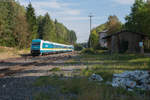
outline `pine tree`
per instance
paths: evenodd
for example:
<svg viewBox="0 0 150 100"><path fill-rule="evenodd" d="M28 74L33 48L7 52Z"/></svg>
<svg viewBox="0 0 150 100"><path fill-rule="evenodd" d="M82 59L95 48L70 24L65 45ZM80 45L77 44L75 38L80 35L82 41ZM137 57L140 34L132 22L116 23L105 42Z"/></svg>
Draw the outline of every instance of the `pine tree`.
<svg viewBox="0 0 150 100"><path fill-rule="evenodd" d="M36 39L37 37L37 30L38 26L37 28L37 23L34 7L33 9L31 2L26 9L26 16L28 24L28 26L30 34L28 37L29 41L33 40L31 39Z"/></svg>
<svg viewBox="0 0 150 100"><path fill-rule="evenodd" d="M43 32L43 28L44 22L43 21L44 17L40 15L40 17L39 15L37 19L38 29L38 37L39 39L43 39L43 34L42 36Z"/></svg>
<svg viewBox="0 0 150 100"><path fill-rule="evenodd" d="M43 24L42 31L43 29L42 34L42 39L51 41L51 34L52 36L51 32L51 28L50 25L51 27L50 17L48 13L47 12L43 19L43 20L42 24L43 22L42 26Z"/></svg>

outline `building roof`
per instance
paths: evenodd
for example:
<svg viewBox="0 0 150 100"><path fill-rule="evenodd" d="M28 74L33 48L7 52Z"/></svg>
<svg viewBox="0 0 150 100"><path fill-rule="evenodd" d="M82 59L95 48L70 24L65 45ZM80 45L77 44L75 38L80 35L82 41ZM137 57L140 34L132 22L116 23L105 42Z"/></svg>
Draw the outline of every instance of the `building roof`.
<svg viewBox="0 0 150 100"><path fill-rule="evenodd" d="M139 35L143 37L148 37L148 36L140 33L127 30L122 30L122 31L109 35L108 34L105 38L104 36L103 39L107 39L112 37L112 36L121 34L126 32L130 32L130 33Z"/></svg>

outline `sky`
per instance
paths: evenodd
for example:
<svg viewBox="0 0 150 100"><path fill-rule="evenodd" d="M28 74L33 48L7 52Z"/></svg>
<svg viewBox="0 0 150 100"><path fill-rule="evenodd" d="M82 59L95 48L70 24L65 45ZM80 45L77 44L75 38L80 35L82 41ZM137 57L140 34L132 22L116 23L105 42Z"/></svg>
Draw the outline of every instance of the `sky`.
<svg viewBox="0 0 150 100"><path fill-rule="evenodd" d="M90 24L89 17L88 17L90 13L94 16L92 19L92 28L93 28L101 24L105 23L110 15L114 15L118 16L119 20L123 23L125 23L125 21L124 19L130 12L131 7L134 2L134 0L31 0L31 2L33 6L35 9L36 15L45 15L46 12L48 12L53 20L56 19L60 22L62 23L68 28L75 31L78 39L77 41L78 43L87 42L89 37L90 31ZM17 0L21 3L20 4L26 7L28 4L30 0Z"/></svg>

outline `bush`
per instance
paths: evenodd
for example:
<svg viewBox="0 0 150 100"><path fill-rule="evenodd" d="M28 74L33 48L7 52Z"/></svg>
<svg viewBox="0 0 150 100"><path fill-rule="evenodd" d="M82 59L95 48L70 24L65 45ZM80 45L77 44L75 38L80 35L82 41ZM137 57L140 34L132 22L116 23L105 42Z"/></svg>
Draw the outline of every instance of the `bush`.
<svg viewBox="0 0 150 100"><path fill-rule="evenodd" d="M92 48L86 48L82 50L81 53L86 54L95 54L97 52Z"/></svg>
<svg viewBox="0 0 150 100"><path fill-rule="evenodd" d="M75 44L74 47L74 48L76 51L80 51L84 48L79 44Z"/></svg>

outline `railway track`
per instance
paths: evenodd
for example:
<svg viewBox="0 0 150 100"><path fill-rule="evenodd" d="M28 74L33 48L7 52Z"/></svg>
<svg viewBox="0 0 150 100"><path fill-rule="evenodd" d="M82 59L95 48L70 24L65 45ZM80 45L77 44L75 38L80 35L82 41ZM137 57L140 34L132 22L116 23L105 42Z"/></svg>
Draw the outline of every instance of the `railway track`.
<svg viewBox="0 0 150 100"><path fill-rule="evenodd" d="M21 62L21 64L18 65L0 68L0 78L7 77L7 76L11 76L22 71L32 69L32 68L36 63L37 65L39 61L40 62L44 63L46 61L56 61L60 59L64 59L69 58L77 53L75 52L71 52L67 53L55 54L47 55L39 56L23 55L22 57L18 58L14 58L8 59L1 61L0 62L0 67L1 65L5 66L5 63L7 66L7 63L14 62ZM25 63L22 63L23 61Z"/></svg>

